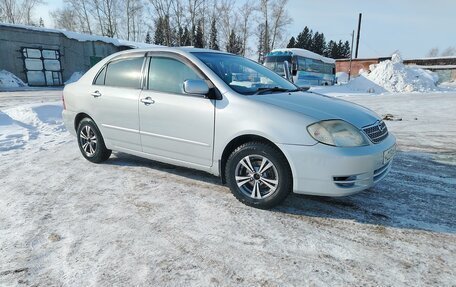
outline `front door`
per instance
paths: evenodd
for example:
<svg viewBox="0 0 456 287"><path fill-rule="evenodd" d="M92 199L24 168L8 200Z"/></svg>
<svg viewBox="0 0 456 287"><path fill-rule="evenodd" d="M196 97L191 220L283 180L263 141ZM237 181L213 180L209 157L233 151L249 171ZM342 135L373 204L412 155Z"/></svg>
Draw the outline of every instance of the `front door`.
<svg viewBox="0 0 456 287"><path fill-rule="evenodd" d="M140 131L143 152L161 158L207 167L212 166L212 159L215 112L215 101L199 95L189 95L184 93L183 84L185 80L194 79L204 79L203 75L189 64L183 62L179 59L171 56L151 56L149 63L149 71L146 88L141 92L139 105Z"/></svg>

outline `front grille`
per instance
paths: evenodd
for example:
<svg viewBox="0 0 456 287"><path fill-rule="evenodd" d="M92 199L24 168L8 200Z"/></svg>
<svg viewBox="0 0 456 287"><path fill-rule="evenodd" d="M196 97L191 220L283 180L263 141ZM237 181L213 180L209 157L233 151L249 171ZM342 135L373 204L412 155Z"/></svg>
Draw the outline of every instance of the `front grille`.
<svg viewBox="0 0 456 287"><path fill-rule="evenodd" d="M370 139L374 144L379 143L385 139L388 135L388 131L386 125L383 121L378 121L373 125L371 125L363 128L363 130Z"/></svg>

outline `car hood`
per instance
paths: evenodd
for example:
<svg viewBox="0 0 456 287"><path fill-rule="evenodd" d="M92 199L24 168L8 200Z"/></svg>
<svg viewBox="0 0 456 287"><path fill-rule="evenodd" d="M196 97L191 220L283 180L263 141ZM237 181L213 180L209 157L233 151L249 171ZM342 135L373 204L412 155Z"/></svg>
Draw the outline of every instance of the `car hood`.
<svg viewBox="0 0 456 287"><path fill-rule="evenodd" d="M316 121L332 119L340 119L350 123L356 127L361 128L374 123L380 118L372 111L364 107L347 101L319 94L304 92L296 92L294 93L280 93L254 96L255 100L270 104L278 107L300 113L315 119Z"/></svg>

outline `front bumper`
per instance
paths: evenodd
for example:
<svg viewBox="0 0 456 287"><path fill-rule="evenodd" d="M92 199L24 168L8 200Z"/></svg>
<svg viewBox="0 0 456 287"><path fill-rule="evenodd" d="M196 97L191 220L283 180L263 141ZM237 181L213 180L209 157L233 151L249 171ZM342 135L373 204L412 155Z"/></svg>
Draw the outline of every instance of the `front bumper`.
<svg viewBox="0 0 456 287"><path fill-rule="evenodd" d="M386 176L390 170L393 157L384 162L384 152L394 147L396 143L396 138L390 133L387 138L380 143L362 147L356 147L344 148L325 145L320 143L313 146L308 146L279 144L279 146L289 161L293 175L293 189L294 193L327 196L344 196L356 193L366 189L372 186Z"/></svg>

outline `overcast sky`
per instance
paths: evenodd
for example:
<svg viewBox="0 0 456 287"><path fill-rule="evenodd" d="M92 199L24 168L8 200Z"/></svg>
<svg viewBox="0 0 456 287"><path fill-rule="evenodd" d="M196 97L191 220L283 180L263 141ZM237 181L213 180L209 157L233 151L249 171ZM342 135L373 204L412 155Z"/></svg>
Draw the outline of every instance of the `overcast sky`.
<svg viewBox="0 0 456 287"><path fill-rule="evenodd" d="M328 40L333 39L351 40L351 30L356 30L359 13L363 13L359 57L390 56L394 51L399 50L404 58L424 57L431 48L438 47L441 51L451 46L456 46L456 0L383 0L379 1L369 0L327 0L323 1L309 0L289 0L288 10L294 21L288 28L289 37L297 35L306 25L315 31L323 32ZM47 4L39 8L37 16L46 15L51 11L62 6L62 0L46 0ZM52 20L48 16L43 18L47 27L53 27ZM241 2L245 0L237 0Z"/></svg>

